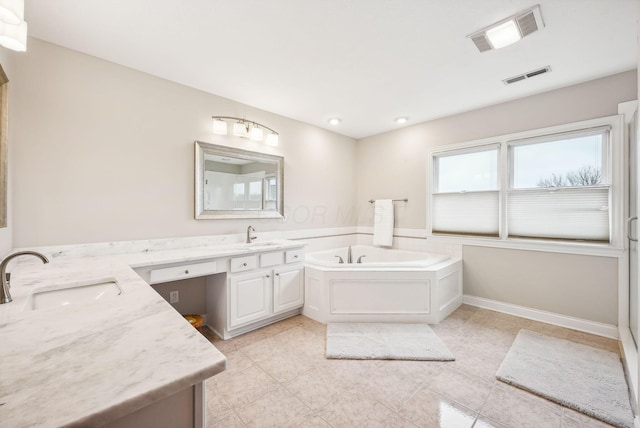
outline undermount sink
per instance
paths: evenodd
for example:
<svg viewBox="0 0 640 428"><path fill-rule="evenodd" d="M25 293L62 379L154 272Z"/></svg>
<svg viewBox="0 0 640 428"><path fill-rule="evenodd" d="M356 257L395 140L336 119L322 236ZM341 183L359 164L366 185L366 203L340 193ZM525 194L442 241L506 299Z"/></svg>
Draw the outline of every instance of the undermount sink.
<svg viewBox="0 0 640 428"><path fill-rule="evenodd" d="M103 279L94 281L78 282L52 287L44 287L33 291L28 298L27 303L24 310L34 310L59 307L78 304L88 303L107 299L121 295L123 291L114 279Z"/></svg>

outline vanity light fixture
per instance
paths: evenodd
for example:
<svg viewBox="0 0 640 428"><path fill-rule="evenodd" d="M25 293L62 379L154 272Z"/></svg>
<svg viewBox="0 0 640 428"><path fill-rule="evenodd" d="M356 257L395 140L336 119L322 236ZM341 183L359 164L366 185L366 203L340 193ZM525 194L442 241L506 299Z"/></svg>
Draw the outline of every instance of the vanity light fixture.
<svg viewBox="0 0 640 428"><path fill-rule="evenodd" d="M265 130L270 131L266 138L266 144L277 147L279 138L279 133L268 127L260 123L242 118L226 116L213 116L213 133L220 135L228 135L228 121L235 121L233 123L232 134L239 137L246 138L256 141L263 141Z"/></svg>
<svg viewBox="0 0 640 428"><path fill-rule="evenodd" d="M399 117L394 120L397 124L404 124L408 121L408 117L404 116L400 117Z"/></svg>
<svg viewBox="0 0 640 428"><path fill-rule="evenodd" d="M333 118L328 119L328 123L333 126L335 126L341 123L341 119L337 117L333 117Z"/></svg>
<svg viewBox="0 0 640 428"><path fill-rule="evenodd" d="M24 0L0 0L0 45L12 50L22 52L26 51L27 37L27 24L24 20Z"/></svg>
<svg viewBox="0 0 640 428"><path fill-rule="evenodd" d="M536 6L529 8L468 35L480 52L498 49L508 46L518 41L532 33L544 28L544 24L541 13L540 6Z"/></svg>

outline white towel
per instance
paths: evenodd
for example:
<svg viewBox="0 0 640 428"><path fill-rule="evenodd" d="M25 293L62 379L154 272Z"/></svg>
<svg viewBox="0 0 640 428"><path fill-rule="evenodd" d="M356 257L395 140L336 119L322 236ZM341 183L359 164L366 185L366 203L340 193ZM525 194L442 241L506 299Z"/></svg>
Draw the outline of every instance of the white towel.
<svg viewBox="0 0 640 428"><path fill-rule="evenodd" d="M389 199L382 200L375 200L374 205L374 222L373 245L382 246L392 246L394 219L393 201Z"/></svg>

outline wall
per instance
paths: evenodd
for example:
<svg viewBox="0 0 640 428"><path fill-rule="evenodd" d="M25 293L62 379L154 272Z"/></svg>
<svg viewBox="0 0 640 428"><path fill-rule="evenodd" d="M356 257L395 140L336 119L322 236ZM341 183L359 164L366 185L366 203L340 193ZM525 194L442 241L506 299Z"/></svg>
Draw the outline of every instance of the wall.
<svg viewBox="0 0 640 428"><path fill-rule="evenodd" d="M426 227L426 156L428 148L617 114L618 103L635 99L637 95L637 72L634 70L584 83L408 127L395 131L359 140L357 144L357 195L359 207L370 198L409 198L409 203L396 205L396 228L418 229L423 232ZM464 247L464 290L466 294L609 324L617 324L617 260L604 257L583 256L494 249L479 247ZM357 223L361 226L372 226L371 210L362 210ZM534 273L528 267L534 259L536 268ZM599 302L589 306L584 302Z"/></svg>
<svg viewBox="0 0 640 428"><path fill-rule="evenodd" d="M0 62L9 80L8 86L9 91L8 116L9 114L8 136L7 141L9 158L11 156L14 132L11 120L13 117L13 106L16 101L13 79L14 77L12 56L6 48L0 46ZM7 183L7 227L0 229L0 258L9 253L13 246L12 188L12 166L10 161L8 162Z"/></svg>
<svg viewBox="0 0 640 428"><path fill-rule="evenodd" d="M13 145L10 161L13 172L15 195L13 202L14 224L13 247L20 247L236 233L242 232L252 223L258 232L348 226L355 226L355 219L341 214L352 211L355 198L355 140L331 132L76 52L35 39L29 39L28 53L14 56L12 88L14 95L12 110ZM280 155L285 157L285 208L288 220L194 220L194 140ZM249 140L213 134L211 116L219 114L251 118L280 132L280 145L275 149Z"/></svg>

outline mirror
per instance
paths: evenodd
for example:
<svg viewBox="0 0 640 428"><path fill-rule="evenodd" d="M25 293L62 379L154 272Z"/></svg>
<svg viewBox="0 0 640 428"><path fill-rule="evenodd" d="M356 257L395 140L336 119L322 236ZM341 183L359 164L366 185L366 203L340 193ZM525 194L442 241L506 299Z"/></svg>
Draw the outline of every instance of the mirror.
<svg viewBox="0 0 640 428"><path fill-rule="evenodd" d="M196 156L195 175L195 219L269 218L283 218L283 157L195 141Z"/></svg>

